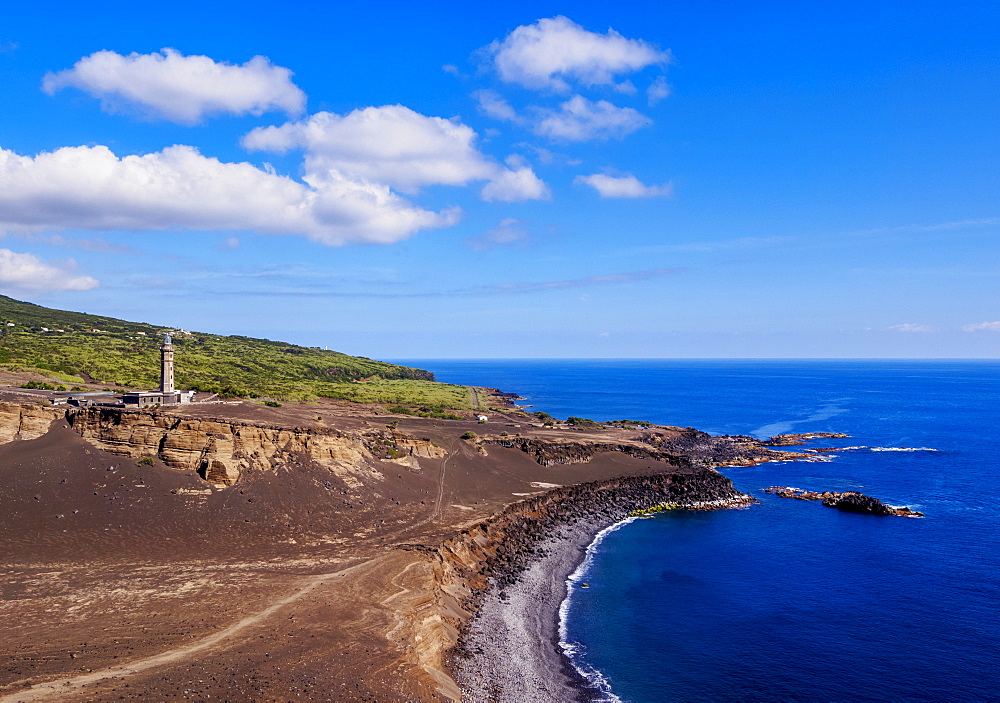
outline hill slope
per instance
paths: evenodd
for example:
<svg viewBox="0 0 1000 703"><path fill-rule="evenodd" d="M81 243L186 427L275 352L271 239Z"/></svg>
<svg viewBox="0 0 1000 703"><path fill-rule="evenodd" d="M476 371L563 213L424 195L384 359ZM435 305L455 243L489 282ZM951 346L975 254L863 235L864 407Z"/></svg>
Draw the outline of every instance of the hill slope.
<svg viewBox="0 0 1000 703"><path fill-rule="evenodd" d="M320 396L360 401L420 405L434 409L469 407L469 395L467 387L435 383L431 372L315 348L242 336L223 336L88 314L50 309L0 295L0 365L12 369L39 369L71 383L89 381L135 388L155 388L159 379L159 348L164 332L171 332L175 349L177 385L182 388L244 396L268 396L304 399Z"/></svg>

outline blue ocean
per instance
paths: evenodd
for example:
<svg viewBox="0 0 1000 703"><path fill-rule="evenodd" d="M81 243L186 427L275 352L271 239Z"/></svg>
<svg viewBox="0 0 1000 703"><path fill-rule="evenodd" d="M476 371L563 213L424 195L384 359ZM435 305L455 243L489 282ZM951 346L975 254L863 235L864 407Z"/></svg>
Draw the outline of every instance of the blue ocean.
<svg viewBox="0 0 1000 703"><path fill-rule="evenodd" d="M764 437L780 433L847 432L851 439L817 441L813 446L853 447L822 463L788 462L722 470L739 489L761 500L750 509L662 514L618 526L595 545L565 607L564 636L576 665L601 687L607 699L633 702L692 701L1000 701L1000 482L996 460L1000 452L1000 361L606 360L408 360L435 373L440 381L498 387L527 397L523 403L561 418L573 415L599 420L632 419L694 427L716 434L748 434ZM771 484L814 490L860 490L893 505L906 505L926 513L924 520L839 513L818 503L785 499L761 492Z"/></svg>

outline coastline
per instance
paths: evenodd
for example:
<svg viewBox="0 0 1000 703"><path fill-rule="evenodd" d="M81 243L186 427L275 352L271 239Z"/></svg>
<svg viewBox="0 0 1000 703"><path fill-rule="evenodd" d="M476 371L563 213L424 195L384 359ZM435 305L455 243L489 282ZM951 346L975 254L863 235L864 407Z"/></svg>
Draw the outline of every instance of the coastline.
<svg viewBox="0 0 1000 703"><path fill-rule="evenodd" d="M590 702L603 700L599 693L578 671L560 645L560 612L568 594L567 581L585 559L586 551L596 534L610 526L582 521L560 527L537 545L540 554L511 586L499 587L492 584L475 614L463 632L461 644L469 657L452 659L453 675L467 701L535 701L539 703Z"/></svg>
<svg viewBox="0 0 1000 703"><path fill-rule="evenodd" d="M709 487L697 480L690 486L669 485L671 476L657 477L665 483L657 487L646 478L618 480L624 490L592 494L580 486L573 496L549 496L558 507L556 517L546 520L536 509L530 546L518 551L528 558L510 565L505 560L487 576L487 584L469 609L474 613L461 629L460 639L449 661L452 676L463 692L462 701L500 703L529 700L545 703L616 701L596 673L581 672L573 658L573 646L566 642L564 618L571 599L572 582L579 581L590 555L603 536L637 518L627 515L631 510L647 508L665 501L682 504L689 509L709 509L744 506L756 501L752 497L737 492L723 475L708 469L712 475Z"/></svg>

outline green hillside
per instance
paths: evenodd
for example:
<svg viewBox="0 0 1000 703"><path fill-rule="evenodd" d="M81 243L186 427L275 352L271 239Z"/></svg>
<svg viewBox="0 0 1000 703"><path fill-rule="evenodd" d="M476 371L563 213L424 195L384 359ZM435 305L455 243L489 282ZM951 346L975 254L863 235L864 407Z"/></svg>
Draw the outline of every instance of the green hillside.
<svg viewBox="0 0 1000 703"><path fill-rule="evenodd" d="M67 382L91 382L152 389L159 384L159 349L164 332L171 333L175 349L177 387L237 396L307 399L323 396L357 401L422 406L437 410L470 407L468 387L436 383L430 372L321 349L241 336L223 336L81 313L54 310L0 295L0 366L13 370L39 370Z"/></svg>

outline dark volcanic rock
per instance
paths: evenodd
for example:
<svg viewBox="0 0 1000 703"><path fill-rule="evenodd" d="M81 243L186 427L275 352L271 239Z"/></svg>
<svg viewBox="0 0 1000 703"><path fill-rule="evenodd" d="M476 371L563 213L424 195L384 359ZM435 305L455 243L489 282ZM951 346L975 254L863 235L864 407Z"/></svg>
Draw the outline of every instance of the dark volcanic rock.
<svg viewBox="0 0 1000 703"><path fill-rule="evenodd" d="M910 517L924 517L923 513L906 507L896 508L888 505L877 499L855 491L841 492L825 491L821 492L807 491L790 487L771 486L764 491L786 498L791 498L801 500L820 500L824 506L836 508L843 511L875 515L888 515Z"/></svg>
<svg viewBox="0 0 1000 703"><path fill-rule="evenodd" d="M843 511L877 515L891 515L913 517L922 517L923 513L906 508L894 508L877 499L858 492L846 492L837 497L826 498L822 501L823 505L836 508Z"/></svg>
<svg viewBox="0 0 1000 703"><path fill-rule="evenodd" d="M850 434L829 432L816 432L812 433L786 434L772 436L763 444L767 446L784 446L801 445L810 440L820 438L849 438Z"/></svg>

